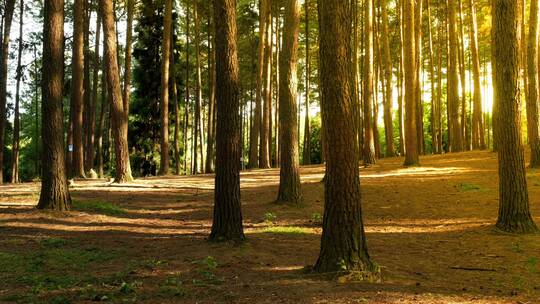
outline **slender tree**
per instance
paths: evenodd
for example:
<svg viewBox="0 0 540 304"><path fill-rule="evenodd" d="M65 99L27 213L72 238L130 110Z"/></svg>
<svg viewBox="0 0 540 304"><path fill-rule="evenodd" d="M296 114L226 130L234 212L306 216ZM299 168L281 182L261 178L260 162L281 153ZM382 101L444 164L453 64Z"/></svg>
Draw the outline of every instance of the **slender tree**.
<svg viewBox="0 0 540 304"><path fill-rule="evenodd" d="M349 70L348 46L350 42L351 26L351 17L347 6L343 4L341 0L319 0L318 4L320 36L320 69L322 93L322 100L326 155L325 206L320 255L313 269L318 272L355 271L361 272L363 277L372 277L377 268L370 258L367 249L360 202L360 186L358 162L358 147L355 140L356 134L354 126L350 123L353 119L353 110Z"/></svg>
<svg viewBox="0 0 540 304"><path fill-rule="evenodd" d="M374 64L373 37L373 23L374 18L373 13L373 0L366 0L365 5L364 39L365 47L364 61L363 68L364 72L363 89L363 111L364 133L363 159L365 165L370 165L375 163L375 146L373 124L372 108L373 96L373 68Z"/></svg>
<svg viewBox="0 0 540 304"><path fill-rule="evenodd" d="M117 46L116 29L113 11L113 5L111 1L107 0L99 0L102 17L104 37L105 44L104 48L105 52L105 64L107 68L106 72L109 94L111 98L111 124L112 134L114 138L114 146L116 166L115 171L115 183L121 183L131 182L133 180L130 166L128 140L128 121L124 107L120 83L119 70L117 58Z"/></svg>
<svg viewBox="0 0 540 304"><path fill-rule="evenodd" d="M299 203L301 199L299 166L298 129L296 117L297 115L297 105L296 101L297 89L297 72L298 42L300 15L300 10L298 0L286 0L285 7L283 37L283 46L280 57L280 86L279 103L280 159L281 163L280 176L280 183L277 201L281 202Z"/></svg>
<svg viewBox="0 0 540 304"><path fill-rule="evenodd" d="M245 237L243 232L240 193L240 146L239 83L239 70L237 52L236 0L214 0L214 14L216 30L215 40L216 54L216 94L217 108L216 153L215 202L212 230L210 236L211 241L231 241L242 242Z"/></svg>
<svg viewBox="0 0 540 304"><path fill-rule="evenodd" d="M480 69L480 63L478 47L478 27L476 17L476 8L474 0L469 0L470 12L470 40L474 85L473 102L472 133L472 145L473 149L485 149L486 147L484 132L483 112L482 105L482 95Z"/></svg>
<svg viewBox="0 0 540 304"><path fill-rule="evenodd" d="M448 0L448 26L449 40L448 79L447 90L449 126L450 139L449 146L450 152L459 152L463 150L463 134L460 121L459 100L459 75L458 71L459 65L459 47L456 20L456 0Z"/></svg>
<svg viewBox="0 0 540 304"><path fill-rule="evenodd" d="M311 165L311 141L310 118L310 76L311 72L310 53L310 42L309 35L310 31L309 22L309 0L305 0L304 8L305 12L305 44L306 52L305 79L305 115L304 132L303 153L303 157L302 157L304 165Z"/></svg>
<svg viewBox="0 0 540 304"><path fill-rule="evenodd" d="M63 45L64 37L64 0L46 0L44 4L44 14L42 80L42 144L43 149L42 158L42 181L40 197L37 208L63 211L71 209L71 200L66 177L63 122L62 113L64 53Z"/></svg>
<svg viewBox="0 0 540 304"><path fill-rule="evenodd" d="M6 113L7 91L7 75L8 69L9 49L11 28L15 5L15 0L4 0L4 9L2 17L3 21L3 31L1 39L0 68L0 146L3 148L0 148L0 184L3 184L3 164L4 156L5 134Z"/></svg>
<svg viewBox="0 0 540 304"><path fill-rule="evenodd" d="M382 54L384 65L384 81L386 86L385 88L384 117L385 135L386 147L385 156L390 157L395 155L393 128L393 68L392 63L390 41L389 43L388 23L387 0L379 0L379 4L381 12L381 31Z"/></svg>
<svg viewBox="0 0 540 304"><path fill-rule="evenodd" d="M414 19L415 5L414 0L405 0L403 4L403 20L404 42L403 46L405 58L404 66L405 84L405 157L405 166L413 166L419 164L419 154L417 140L417 134L416 113L417 109L416 102L416 77L417 77L415 65L416 61L415 56L415 24Z"/></svg>
<svg viewBox="0 0 540 304"><path fill-rule="evenodd" d="M161 98L160 102L161 110L160 114L161 116L161 160L159 174L162 175L167 175L169 172L169 75L170 53L172 22L172 0L166 0L165 5L164 26L162 44L162 56L161 79Z"/></svg>
<svg viewBox="0 0 540 304"><path fill-rule="evenodd" d="M14 121L13 139L12 152L12 166L11 183L19 183L19 165L20 143L20 93L21 79L23 75L22 70L22 65L23 39L24 17L24 0L20 0L19 23L19 30L18 53L18 57L16 75L16 94L15 98Z"/></svg>
<svg viewBox="0 0 540 304"><path fill-rule="evenodd" d="M525 167L524 152L520 130L520 118L519 105L520 101L519 86L519 54L518 50L519 36L518 0L493 0L492 5L492 40L495 75L495 93L498 104L499 115L498 120L502 127L498 127L499 137L498 155L499 165L499 214L496 227L506 232L519 233L529 233L538 231L530 213Z"/></svg>
<svg viewBox="0 0 540 304"><path fill-rule="evenodd" d="M527 69L528 77L528 86L526 103L527 111L527 119L528 139L531 151L530 163L530 167L535 168L540 167L540 133L538 101L539 80L538 69L538 21L538 1L531 1L530 8L528 46L528 57L527 55L528 65Z"/></svg>
<svg viewBox="0 0 540 304"><path fill-rule="evenodd" d="M131 81L132 53L133 48L132 44L133 36L133 23L135 7L135 0L127 0L127 15L126 34L125 57L124 82L123 93L123 97L124 109L127 115L129 115L130 96L131 86Z"/></svg>
<svg viewBox="0 0 540 304"><path fill-rule="evenodd" d="M205 169L206 173L214 173L214 161L215 139L215 100L215 89L216 91L215 82L216 75L215 66L215 47L213 44L213 38L215 34L214 22L210 16L208 19L208 46L209 50L208 63L209 69L208 73L209 93L208 121L207 122L207 139L206 160Z"/></svg>

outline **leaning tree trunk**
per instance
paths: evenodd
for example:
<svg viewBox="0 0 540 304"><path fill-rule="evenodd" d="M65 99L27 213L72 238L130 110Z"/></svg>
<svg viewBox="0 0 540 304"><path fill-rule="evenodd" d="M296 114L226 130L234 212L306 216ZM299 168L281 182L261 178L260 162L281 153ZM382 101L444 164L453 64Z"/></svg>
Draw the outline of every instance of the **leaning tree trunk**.
<svg viewBox="0 0 540 304"><path fill-rule="evenodd" d="M37 208L63 211L71 209L71 198L69 193L66 175L64 141L63 114L62 103L63 95L64 51L63 47L64 33L64 0L49 0L44 2L43 56L42 67L42 139L43 144L42 163L42 182L40 198Z"/></svg>
<svg viewBox="0 0 540 304"><path fill-rule="evenodd" d="M277 201L296 204L300 202L301 198L299 164L298 129L296 117L297 115L297 105L296 101L297 91L297 70L298 42L300 13L298 0L287 0L285 4L285 16L283 34L283 47L280 57L280 72L279 115L280 159L281 163L280 174L280 183Z"/></svg>
<svg viewBox="0 0 540 304"><path fill-rule="evenodd" d="M367 250L360 200L360 186L358 162L358 152L355 127L350 123L353 119L353 110L349 68L350 62L347 55L351 31L351 22L347 7L343 5L341 0L319 0L320 52L323 115L326 152L325 206L320 255L314 267L316 272L336 272L343 271L360 272L363 278L373 278L373 273L377 271L377 267L371 260Z"/></svg>
<svg viewBox="0 0 540 304"><path fill-rule="evenodd" d="M73 15L74 28L73 39L72 62L72 73L71 92L70 109L72 125L73 147L72 158L70 172L70 177L85 177L84 166L83 126L83 111L84 89L84 26L85 19L84 6L84 0L75 0L73 8L74 10Z"/></svg>
<svg viewBox="0 0 540 304"><path fill-rule="evenodd" d="M519 55L517 46L519 42L518 0L493 0L492 5L492 12L493 16L492 25L493 53L495 76L495 94L498 105L499 114L498 121L502 127L498 128L498 144L499 176L500 180L499 189L499 214L496 227L506 232L519 233L527 233L536 232L537 228L530 214L523 146L521 136L519 105L520 101L519 86Z"/></svg>
<svg viewBox="0 0 540 304"><path fill-rule="evenodd" d="M419 154L417 141L416 106L416 81L415 38L415 24L414 17L415 7L414 0L406 0L403 5L403 16L404 44L403 44L405 59L404 65L405 85L405 158L405 166L413 166L419 164Z"/></svg>
<svg viewBox="0 0 540 304"><path fill-rule="evenodd" d="M11 183L19 183L19 165L20 143L20 87L22 75L22 67L21 60L22 62L23 40L24 2L24 0L20 0L19 30L18 56L18 60L16 74L16 94L15 98L14 121L13 137L12 156L12 166Z"/></svg>
<svg viewBox="0 0 540 304"><path fill-rule="evenodd" d="M120 83L119 71L117 57L117 46L116 31L112 5L111 1L107 0L99 0L103 23L105 44L105 61L107 68L107 78L109 94L112 98L111 102L112 120L112 130L114 141L116 168L115 183L121 183L129 182L133 180L130 166L128 140L128 122L122 98L122 93Z"/></svg>
<svg viewBox="0 0 540 304"><path fill-rule="evenodd" d="M216 154L215 201L212 230L210 236L210 241L243 241L245 237L243 232L240 193L240 141L239 88L240 80L237 53L236 0L214 0L214 14L216 29L215 41L216 53L216 95L217 107Z"/></svg>
<svg viewBox="0 0 540 304"><path fill-rule="evenodd" d="M161 109L160 113L161 117L161 143L160 147L161 157L159 175L167 175L169 172L169 109L169 66L170 62L169 58L170 54L172 20L172 0L166 0L165 5L164 28L163 32L162 55L161 80L161 99L160 101Z"/></svg>
<svg viewBox="0 0 540 304"><path fill-rule="evenodd" d="M528 66L527 70L528 76L528 92L526 101L527 113L528 136L529 144L531 149L530 166L532 168L536 168L540 167L540 144L538 95L539 85L538 62L538 8L538 1L532 1L530 7L529 33L528 42L528 57L527 55Z"/></svg>

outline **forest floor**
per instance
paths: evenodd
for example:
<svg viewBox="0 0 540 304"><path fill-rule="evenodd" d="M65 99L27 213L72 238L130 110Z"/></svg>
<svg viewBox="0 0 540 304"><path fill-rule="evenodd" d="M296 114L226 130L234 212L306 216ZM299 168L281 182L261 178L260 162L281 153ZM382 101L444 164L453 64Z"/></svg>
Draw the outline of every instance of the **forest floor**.
<svg viewBox="0 0 540 304"><path fill-rule="evenodd" d="M0 187L0 303L90 303L96 301L119 303L454 303L540 303L540 235L526 236L507 235L493 230L498 208L498 181L496 155L487 151L422 157L422 168L403 168L399 158L381 160L373 167L361 170L362 202L370 255L382 268L383 283L344 283L305 272L306 265L313 265L319 253L323 200L323 166L305 167L301 169L304 204L298 207L274 204L280 175L278 170L260 170L242 173L242 202L247 241L241 246L211 244L205 241L211 227L213 195L213 175L141 179L130 185L112 186L104 180L77 182L71 190L76 211L61 214L34 210L39 190L39 184L26 184ZM528 170L528 178L532 210L536 221L540 225L540 171Z"/></svg>

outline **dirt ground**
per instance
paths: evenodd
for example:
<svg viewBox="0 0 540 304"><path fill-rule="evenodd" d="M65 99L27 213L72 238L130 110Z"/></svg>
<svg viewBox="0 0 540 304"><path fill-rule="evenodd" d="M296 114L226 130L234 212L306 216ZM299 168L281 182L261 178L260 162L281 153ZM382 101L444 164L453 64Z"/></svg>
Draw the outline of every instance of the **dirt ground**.
<svg viewBox="0 0 540 304"><path fill-rule="evenodd" d="M71 190L76 210L65 214L38 211L33 207L38 199L39 184L27 184L0 187L0 303L91 303L97 301L117 303L517 303L540 303L540 235L526 236L507 235L493 230L498 208L498 183L496 154L487 152L472 152L452 155L423 157L419 168L403 168L399 158L381 160L373 167L361 170L362 202L370 255L382 268L383 283L343 283L306 272L306 266L315 263L319 251L323 202L323 166L304 167L301 172L304 203L299 207L274 204L279 180L279 170L260 170L242 173L242 202L247 241L241 246L209 244L206 240L211 226L213 195L213 175L142 179L125 186L111 186L105 181L79 181ZM533 217L540 225L540 171L530 170L527 175Z"/></svg>

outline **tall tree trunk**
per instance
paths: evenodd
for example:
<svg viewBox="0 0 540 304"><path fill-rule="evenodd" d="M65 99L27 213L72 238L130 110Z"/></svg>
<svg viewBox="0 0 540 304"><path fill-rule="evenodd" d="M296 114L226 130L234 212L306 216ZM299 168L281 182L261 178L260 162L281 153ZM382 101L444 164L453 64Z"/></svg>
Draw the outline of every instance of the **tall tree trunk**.
<svg viewBox="0 0 540 304"><path fill-rule="evenodd" d="M95 128L95 104L92 104L92 88L90 74L90 56L91 58L90 49L90 36L91 0L84 0L84 24L83 28L84 38L84 72L83 81L84 91L83 114L83 140L84 172L87 173L93 168L93 144Z"/></svg>
<svg viewBox="0 0 540 304"><path fill-rule="evenodd" d="M107 68L107 78L109 93L112 98L111 102L112 120L112 131L114 139L116 167L115 180L116 183L122 183L129 182L133 180L130 166L128 140L128 121L126 117L120 84L119 71L117 57L117 46L115 22L113 14L112 3L107 0L99 0L104 31L105 47L105 61Z"/></svg>
<svg viewBox="0 0 540 304"><path fill-rule="evenodd" d="M188 169L188 162L189 146L188 136L189 118L190 96L190 45L191 41L190 36L190 28L191 30L190 17L191 6L189 0L187 0L186 3L186 64L185 87L185 95L184 118L184 128L183 132L184 140L184 169L185 175L192 171Z"/></svg>
<svg viewBox="0 0 540 304"><path fill-rule="evenodd" d="M363 155L365 165L370 165L375 163L375 148L373 126L372 119L374 119L372 115L373 83L373 67L374 63L373 40L373 0L367 0L365 3L365 18L364 22L365 26L364 31L365 49L364 62L363 66L364 74L363 105L364 138Z"/></svg>
<svg viewBox="0 0 540 304"><path fill-rule="evenodd" d="M538 28L539 24L538 13L538 1L532 1L530 7L528 46L528 54L527 58L528 62L528 66L527 70L528 76L528 87L526 103L527 111L528 140L531 149L530 166L532 168L536 168L540 167L540 133L538 101L539 80L538 67Z"/></svg>
<svg viewBox="0 0 540 304"><path fill-rule="evenodd" d="M3 25L3 30L1 42L2 42L2 48L0 56L1 59L0 64L0 146L3 148L0 148L0 184L3 184L3 165L4 157L5 137L6 112L7 98L7 74L8 70L9 48L11 28L14 10L15 8L15 0L5 0L4 4Z"/></svg>
<svg viewBox="0 0 540 304"><path fill-rule="evenodd" d="M73 8L74 19L72 62L72 74L70 110L71 115L73 143L73 149L71 166L70 171L70 177L85 178L84 165L83 127L84 99L84 62L85 58L84 49L84 27L85 19L84 0L75 0Z"/></svg>
<svg viewBox="0 0 540 304"><path fill-rule="evenodd" d="M44 14L42 80L42 135L43 147L42 160L43 168L41 177L42 181L40 197L37 209L50 209L62 211L71 209L71 198L69 193L66 175L65 161L63 116L62 103L63 95L64 51L63 47L64 33L64 0L49 0L44 2Z"/></svg>
<svg viewBox="0 0 540 304"><path fill-rule="evenodd" d="M131 85L131 71L132 53L133 29L133 24L135 5L135 0L127 0L127 16L126 35L125 58L124 80L123 93L123 99L125 114L127 117L129 114L130 97Z"/></svg>
<svg viewBox="0 0 540 304"><path fill-rule="evenodd" d="M416 91L417 75L415 65L416 65L415 38L415 5L414 0L406 0L403 4L403 24L404 38L403 40L404 58L408 58L404 61L405 88L405 157L406 155L405 164L407 166L419 165L419 155L417 137L416 110L417 112Z"/></svg>
<svg viewBox="0 0 540 304"><path fill-rule="evenodd" d="M96 132L97 136L97 163L98 175L101 179L104 177L104 150L103 137L105 126L105 108L109 107L109 103L107 85L107 80L106 71L105 60L99 61L99 53L97 53L98 65L101 65L102 72L101 83L101 105L99 118Z"/></svg>
<svg viewBox="0 0 540 304"><path fill-rule="evenodd" d="M404 69L405 63L404 59L405 55L404 42L404 27L403 2L399 2L397 5L397 14L399 18L399 42L400 47L398 83L399 83L398 88L399 95L398 100L399 139L400 151L400 155L405 155L405 143L406 145L405 136L404 109L405 98L404 87L405 80L404 73Z"/></svg>
<svg viewBox="0 0 540 304"><path fill-rule="evenodd" d="M448 107L449 127L450 131L449 152L458 152L463 151L463 134L460 121L459 100L459 76L458 72L459 62L459 47L457 34L456 15L456 0L448 0L448 27L449 39L448 80L447 89Z"/></svg>
<svg viewBox="0 0 540 304"><path fill-rule="evenodd" d="M464 21L462 5L462 0L458 0L458 50L459 74L461 90L461 122L462 132L463 150L467 151L471 150L471 135L468 121L467 108L466 78L465 65L465 58L464 25Z"/></svg>
<svg viewBox="0 0 540 304"><path fill-rule="evenodd" d="M174 24L171 33L171 44L170 69L170 78L172 98L174 107L174 142L173 140L174 148L175 170L175 175L180 175L181 173L180 141L180 130L181 126L180 111L180 100L178 96L177 80L176 65L176 60L175 56L174 49L176 43L174 39L175 36L174 31Z"/></svg>
<svg viewBox="0 0 540 304"><path fill-rule="evenodd" d="M311 165L311 141L310 118L309 114L310 106L310 76L311 72L310 57L310 42L309 35L310 31L309 24L309 0L305 0L304 8L305 12L305 46L306 50L305 81L305 115L304 134L303 153L303 157L302 157L304 165Z"/></svg>
<svg viewBox="0 0 540 304"><path fill-rule="evenodd" d="M215 34L215 30L214 23L210 16L208 19L208 29L209 27L208 36L208 42L209 52L208 61L209 69L208 73L209 81L209 107L207 127L207 138L206 161L205 170L206 168L206 173L214 173L214 160L215 138L214 128L215 124L215 104L216 102L215 97L215 93L216 89L215 84L216 73L215 66L215 44L214 46L213 41Z"/></svg>
<svg viewBox="0 0 540 304"><path fill-rule="evenodd" d="M385 0L379 0L379 4L381 11L381 35L382 53L384 64L385 82L386 86L385 91L384 117L386 148L385 154L388 158L395 155L393 128L393 76L393 72L390 43L389 44L387 1Z"/></svg>
<svg viewBox="0 0 540 304"><path fill-rule="evenodd" d="M301 198L299 164L299 155L297 125L296 114L297 116L297 105L296 101L297 91L297 74L298 40L300 21L300 10L298 0L287 0L285 3L285 17L283 35L283 47L280 58L280 90L279 99L280 151L281 168L280 171L280 183L277 202L286 202L295 204L300 203Z"/></svg>
<svg viewBox="0 0 540 304"><path fill-rule="evenodd" d="M423 58L423 50L422 45L423 29L422 24L423 0L417 1L415 8L414 16L415 28L415 74L416 72L415 81L416 79L415 86L416 114L416 125L418 152L420 155L425 153L424 127L423 116L424 118L423 85L423 79L422 79L424 63Z"/></svg>
<svg viewBox="0 0 540 304"><path fill-rule="evenodd" d="M202 137L203 132L202 113L202 81L201 70L200 47L200 20L197 1L195 1L194 4L195 36L196 60L196 95L194 127L195 129L194 148L194 174L201 172L205 172L204 167L200 172L199 169L198 156L200 151L200 160L201 168L204 164L204 158L203 154L204 148L204 141Z"/></svg>
<svg viewBox="0 0 540 304"><path fill-rule="evenodd" d="M161 117L161 163L159 173L161 175L167 175L169 172L169 71L171 42L172 20L172 0L166 0L165 3L164 28L163 32L162 53L161 82L161 101L160 99L161 111L160 113Z"/></svg>
<svg viewBox="0 0 540 304"><path fill-rule="evenodd" d="M232 240L238 242L245 239L242 224L242 219L240 193L240 129L239 100L239 70L237 52L236 0L214 0L214 14L216 29L215 41L216 53L216 91L217 111L216 156L215 199L213 223L210 237L210 241L225 241Z"/></svg>
<svg viewBox="0 0 540 304"><path fill-rule="evenodd" d="M432 19L430 0L426 1L426 6L428 22L428 52L429 62L430 84L431 113L430 117L431 125L432 147L432 151L435 155L439 153L438 148L439 147L438 140L439 139L437 131L438 130L437 119L438 107L436 91L436 85L437 81L435 73L435 62L433 42Z"/></svg>
<svg viewBox="0 0 540 304"><path fill-rule="evenodd" d="M21 60L22 62L23 42L24 0L20 0L19 27L19 34L18 53L18 57L16 75L16 94L15 98L14 121L13 139L12 152L12 162L11 183L19 183L19 164L20 142L20 89L21 79L23 75Z"/></svg>
<svg viewBox="0 0 540 304"><path fill-rule="evenodd" d="M326 151L325 206L320 255L314 267L317 272L361 271L364 278L378 270L368 254L364 230L360 200L360 186L358 162L358 152L355 127L350 123L353 119L353 110L349 70L350 62L347 55L351 31L351 18L347 6L343 5L342 0L319 0L318 4L320 36L320 60L324 130Z"/></svg>
<svg viewBox="0 0 540 304"><path fill-rule="evenodd" d="M263 100L262 123L260 131L259 168L270 168L270 153L271 131L271 94L272 90L271 86L272 72L272 28L272 19L271 0L266 0L268 3L268 10L265 11L266 15L265 41L263 64L263 71L262 92Z"/></svg>
<svg viewBox="0 0 540 304"><path fill-rule="evenodd" d="M518 50L519 36L518 0L493 0L492 5L493 18L492 23L493 54L495 73L495 93L499 108L499 123L505 127L499 129L499 151L498 155L500 184L499 191L499 214L496 227L506 232L519 233L528 233L538 231L530 213L525 167L524 152L520 131L519 92L519 54Z"/></svg>
<svg viewBox="0 0 540 304"><path fill-rule="evenodd" d="M472 60L474 85L473 102L472 137L472 145L473 149L486 149L483 118L482 99L479 52L478 49L478 29L476 17L476 9L474 0L468 0L471 14L470 35L470 40Z"/></svg>

